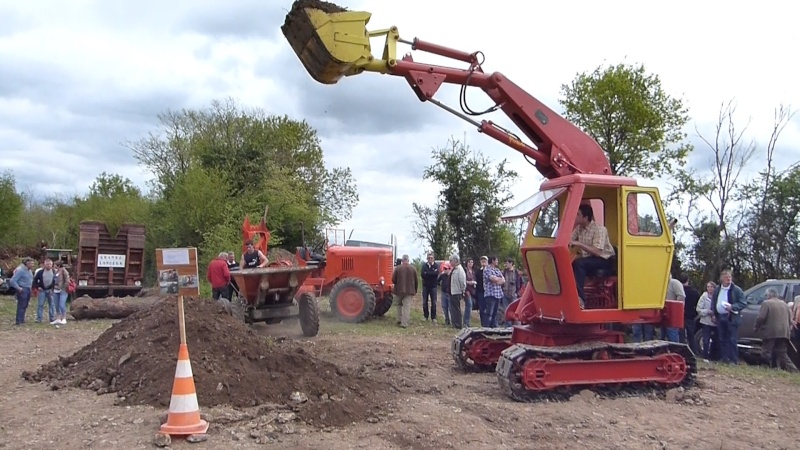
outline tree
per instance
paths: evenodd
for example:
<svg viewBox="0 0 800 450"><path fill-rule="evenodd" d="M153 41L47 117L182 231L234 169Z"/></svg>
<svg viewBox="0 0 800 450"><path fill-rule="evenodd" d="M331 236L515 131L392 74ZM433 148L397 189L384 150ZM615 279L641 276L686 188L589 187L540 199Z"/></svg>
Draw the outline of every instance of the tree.
<svg viewBox="0 0 800 450"><path fill-rule="evenodd" d="M500 220L506 203L511 199L510 185L517 177L517 173L507 167L507 161L503 160L495 165L478 151L473 151L465 144L451 138L446 146L432 151L434 163L425 170L424 179L438 182L442 187L439 197L439 204L445 213L459 253L463 258L502 251L501 243L507 240L503 225ZM516 239L511 231L511 243Z"/></svg>
<svg viewBox="0 0 800 450"><path fill-rule="evenodd" d="M562 85L560 103L565 111L565 117L580 127L597 141L607 154L612 172L617 175L651 178L674 172L676 168L683 165L692 146L683 142L686 136L682 129L689 119L688 110L681 99L671 97L665 92L657 75L647 73L643 65L638 66L619 64L605 68L599 65L592 73L582 72L569 84Z"/></svg>
<svg viewBox="0 0 800 450"><path fill-rule="evenodd" d="M10 171L7 171L0 176L0 242L9 243L7 236L18 228L20 219L24 210L24 205L22 197L16 190L16 184L14 176Z"/></svg>
<svg viewBox="0 0 800 450"><path fill-rule="evenodd" d="M448 221L446 210L440 205L433 207L427 207L413 202L412 206L415 216L412 232L416 240L427 245L427 249L433 253L438 259L445 259L449 257L452 251L454 239L453 231Z"/></svg>
<svg viewBox="0 0 800 450"><path fill-rule="evenodd" d="M268 115L262 110L241 108L232 98L221 101L213 101L208 109L167 112L159 116L161 123L160 130L143 139L126 144L140 163L154 175L153 185L160 201L188 195L182 186L191 174L196 177L204 173L226 182L218 187L224 195L220 203L204 202L220 211L230 210L240 224L244 214L256 214L267 205L271 208L267 224L273 232L274 243L281 241L299 246L301 240L299 223L303 223L310 233L328 225L334 225L350 218L359 198L350 168L327 168L324 163L323 152L315 130L306 122L293 120L285 116ZM224 232L217 230L221 235L230 236L238 232L239 225L230 224L233 228ZM193 229L195 240L210 230ZM197 178L190 183L201 182ZM172 236L181 240L186 237Z"/></svg>
<svg viewBox="0 0 800 450"><path fill-rule="evenodd" d="M122 225L126 223L147 223L150 216L150 201L144 197L141 191L131 180L116 174L108 174L104 172L95 179L86 196L74 200L75 213L73 227L70 232L76 236L79 234L79 221L92 220L105 223L111 235L115 236Z"/></svg>

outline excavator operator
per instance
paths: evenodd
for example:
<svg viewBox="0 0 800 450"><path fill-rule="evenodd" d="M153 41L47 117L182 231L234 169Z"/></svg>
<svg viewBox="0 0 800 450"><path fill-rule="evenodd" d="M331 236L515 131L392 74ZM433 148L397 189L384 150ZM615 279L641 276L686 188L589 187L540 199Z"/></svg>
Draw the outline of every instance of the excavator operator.
<svg viewBox="0 0 800 450"><path fill-rule="evenodd" d="M263 268L267 266L268 260L262 251L256 249L252 240L248 240L245 244L247 249L242 256L240 267L244 269L259 268Z"/></svg>
<svg viewBox="0 0 800 450"><path fill-rule="evenodd" d="M584 283L587 274L602 270L611 270L613 262L612 257L615 253L609 239L607 229L594 221L593 208L588 204L581 204L578 211L575 228L572 233L570 245L579 249L579 256L573 260L572 266L582 309L585 305Z"/></svg>

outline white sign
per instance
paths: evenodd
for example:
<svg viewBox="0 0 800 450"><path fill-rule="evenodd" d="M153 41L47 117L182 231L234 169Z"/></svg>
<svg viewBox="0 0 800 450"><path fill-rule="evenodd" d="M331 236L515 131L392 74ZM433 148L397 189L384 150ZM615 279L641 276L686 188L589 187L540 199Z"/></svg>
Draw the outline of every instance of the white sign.
<svg viewBox="0 0 800 450"><path fill-rule="evenodd" d="M107 254L98 254L97 267L114 268L125 268L126 257L125 255Z"/></svg>
<svg viewBox="0 0 800 450"><path fill-rule="evenodd" d="M162 252L163 266L177 265L190 265L190 254L188 248L179 248L177 249L163 249Z"/></svg>

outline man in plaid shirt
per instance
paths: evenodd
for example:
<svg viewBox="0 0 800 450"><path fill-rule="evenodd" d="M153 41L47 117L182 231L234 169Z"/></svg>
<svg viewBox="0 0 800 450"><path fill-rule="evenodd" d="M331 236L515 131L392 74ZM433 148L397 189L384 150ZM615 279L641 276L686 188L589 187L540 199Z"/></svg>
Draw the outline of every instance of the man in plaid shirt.
<svg viewBox="0 0 800 450"><path fill-rule="evenodd" d="M579 257L573 260L572 266L582 309L585 305L584 283L587 273L593 273L599 270L609 270L614 262L611 258L615 253L609 239L607 229L595 222L591 205L581 203L576 220L576 227L572 233L570 245L579 249Z"/></svg>
<svg viewBox="0 0 800 450"><path fill-rule="evenodd" d="M498 267L498 259L495 255L488 258L488 266L483 270L484 286L484 303L486 310L486 314L481 317L483 327L497 327L497 316L498 307L504 295L502 287L505 281L504 277Z"/></svg>

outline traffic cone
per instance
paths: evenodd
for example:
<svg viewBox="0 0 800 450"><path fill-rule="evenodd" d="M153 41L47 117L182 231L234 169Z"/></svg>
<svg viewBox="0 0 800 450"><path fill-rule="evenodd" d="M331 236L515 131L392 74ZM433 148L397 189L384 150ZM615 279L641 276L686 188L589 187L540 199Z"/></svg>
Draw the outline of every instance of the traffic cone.
<svg viewBox="0 0 800 450"><path fill-rule="evenodd" d="M207 422L201 419L187 344L180 344L177 364L168 415L167 422L160 427L161 432L171 435L183 436L206 433L209 426Z"/></svg>

